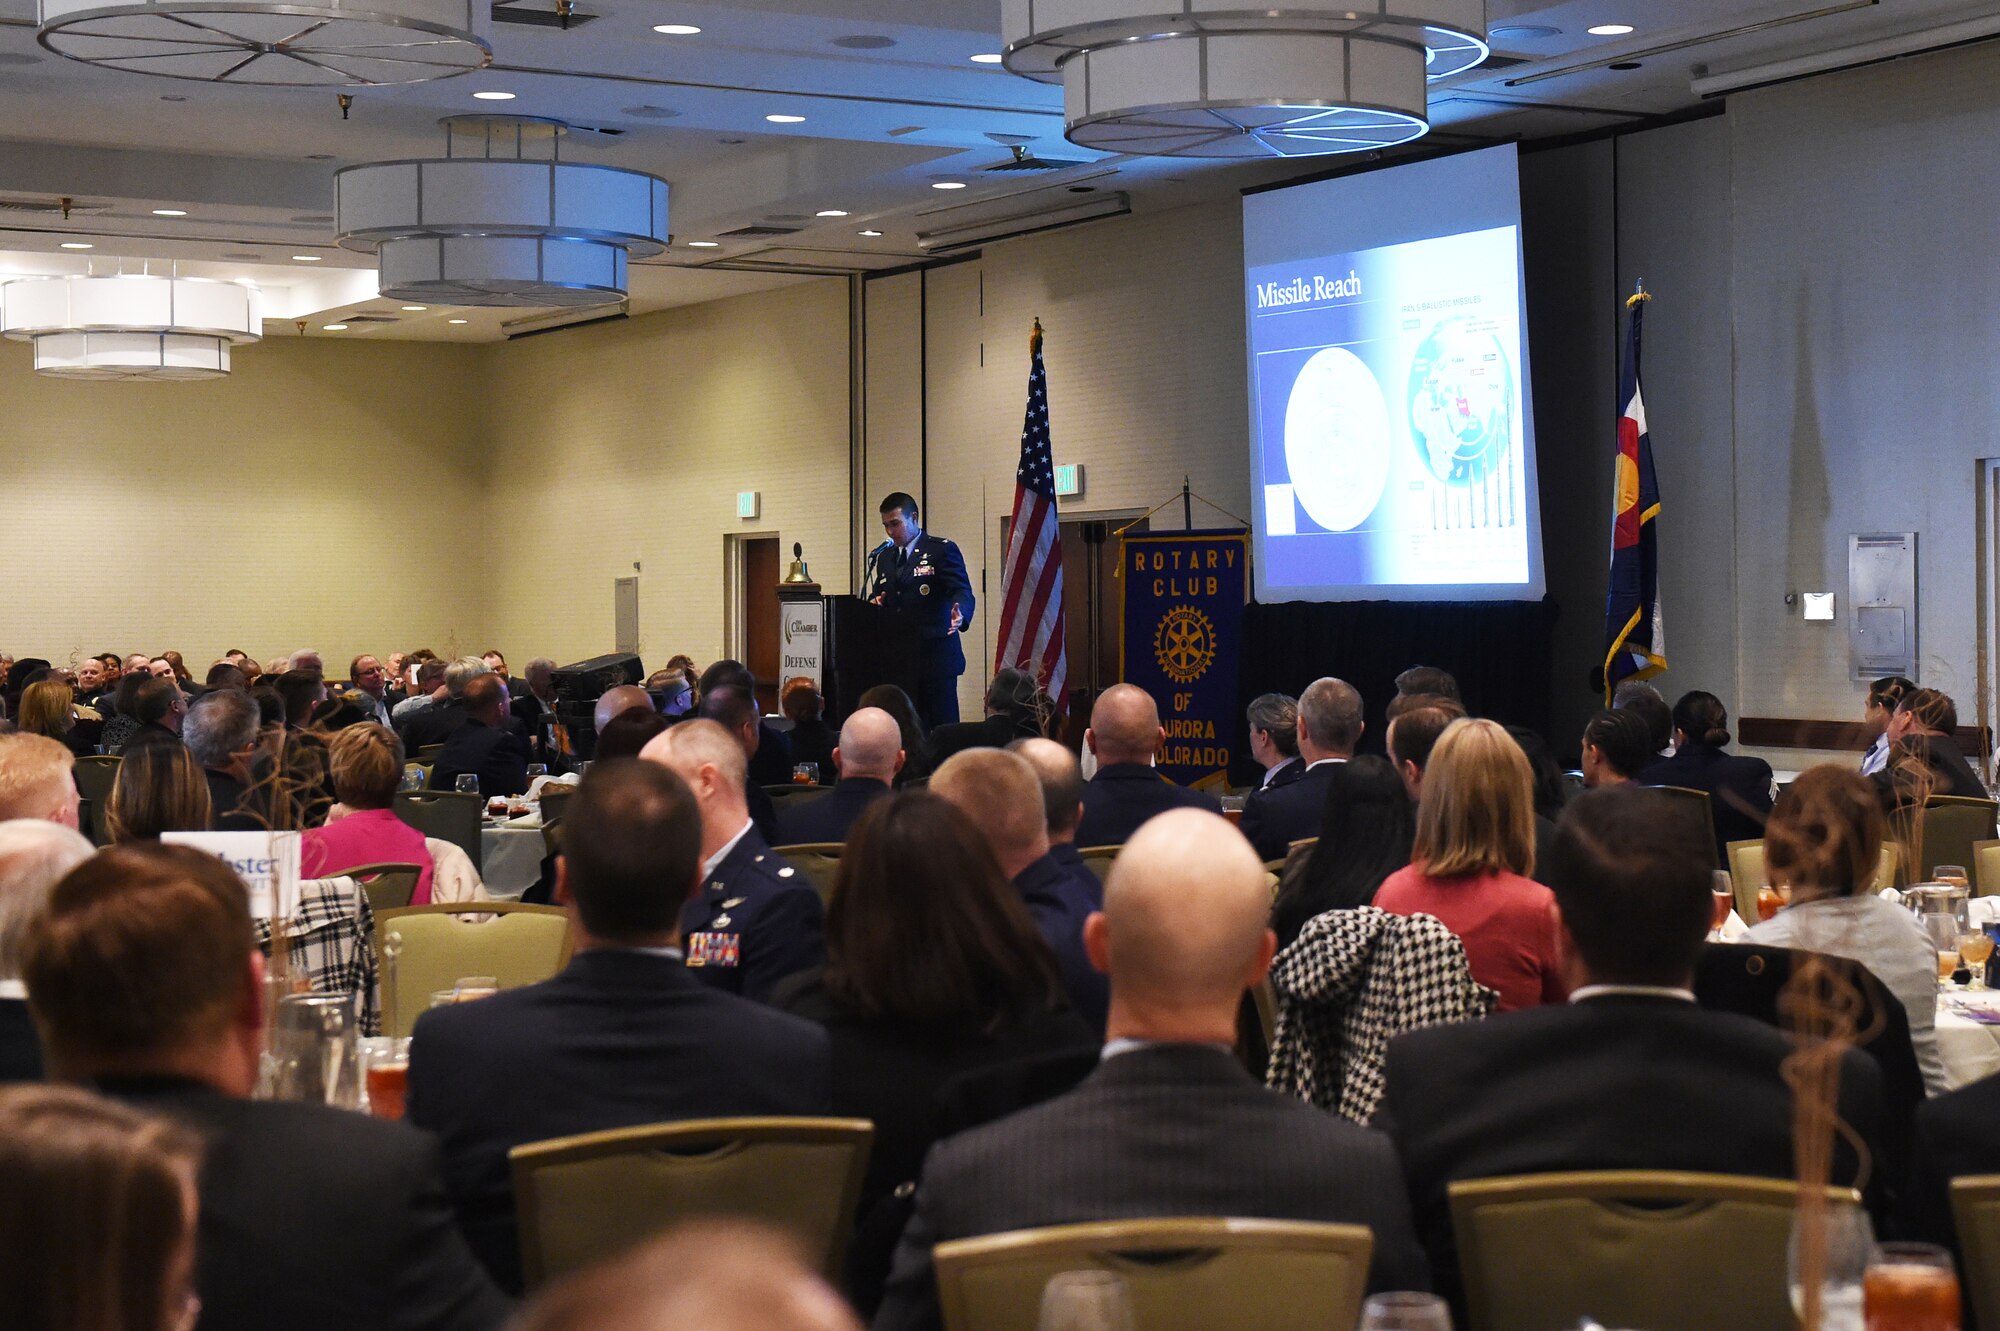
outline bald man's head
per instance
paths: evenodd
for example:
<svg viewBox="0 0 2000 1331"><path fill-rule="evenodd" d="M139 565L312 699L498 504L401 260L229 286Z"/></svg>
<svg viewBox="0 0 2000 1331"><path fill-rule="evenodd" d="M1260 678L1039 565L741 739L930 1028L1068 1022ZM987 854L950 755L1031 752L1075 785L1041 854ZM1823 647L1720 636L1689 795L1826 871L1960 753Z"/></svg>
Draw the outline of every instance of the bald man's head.
<svg viewBox="0 0 2000 1331"><path fill-rule="evenodd" d="M852 714L841 728L834 756L841 777L891 781L902 765L903 757L901 730L897 721L885 711L877 708L861 708Z"/></svg>
<svg viewBox="0 0 2000 1331"><path fill-rule="evenodd" d="M1076 756L1062 744L1043 738L1028 738L1015 741L1007 746L1007 751L1017 754L1029 763L1042 787L1045 817L1051 842L1067 843L1073 840L1080 817L1083 783L1080 765Z"/></svg>
<svg viewBox="0 0 2000 1331"><path fill-rule="evenodd" d="M738 740L716 722L698 717L680 722L647 742L639 755L642 760L660 763L676 773L693 790L703 823L704 857L741 830L748 817L747 790L747 758Z"/></svg>
<svg viewBox="0 0 2000 1331"><path fill-rule="evenodd" d="M1016 754L993 748L974 748L954 754L932 775L927 789L961 809L979 829L1010 880L1049 851L1041 785L1028 761Z"/></svg>
<svg viewBox="0 0 2000 1331"><path fill-rule="evenodd" d="M1137 686L1120 683L1104 691L1093 705L1090 725L1086 738L1102 767L1118 763L1148 763L1158 752L1162 737L1157 705L1151 695Z"/></svg>
<svg viewBox="0 0 2000 1331"><path fill-rule="evenodd" d="M653 708L654 704L650 696L642 687L635 685L622 685L610 689L600 696L595 706L593 717L594 730L601 731L613 717L624 711L637 707Z"/></svg>
<svg viewBox="0 0 2000 1331"><path fill-rule="evenodd" d="M1225 820L1201 810L1180 809L1150 819L1124 844L1106 881L1103 910L1088 922L1085 936L1092 960L1111 976L1114 1034L1186 1039L1206 1024L1225 1032L1232 1029L1241 996L1267 969L1276 941L1267 926L1271 899L1262 865L1248 841Z"/></svg>
<svg viewBox="0 0 2000 1331"><path fill-rule="evenodd" d="M486 673L474 677L466 683L462 697L468 716L487 724L494 724L504 715L508 705L508 691L504 680L495 673Z"/></svg>

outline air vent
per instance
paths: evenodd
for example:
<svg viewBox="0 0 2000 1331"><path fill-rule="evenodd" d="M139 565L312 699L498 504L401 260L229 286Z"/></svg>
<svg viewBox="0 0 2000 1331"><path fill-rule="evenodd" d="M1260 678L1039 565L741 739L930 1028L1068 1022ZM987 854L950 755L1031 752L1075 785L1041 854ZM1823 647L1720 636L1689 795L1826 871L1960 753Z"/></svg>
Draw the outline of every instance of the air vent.
<svg viewBox="0 0 2000 1331"><path fill-rule="evenodd" d="M574 30L596 20L599 15L574 7L566 21L553 9L531 8L524 4L496 4L492 6L492 20L498 23L545 28Z"/></svg>
<svg viewBox="0 0 2000 1331"><path fill-rule="evenodd" d="M611 126L585 125L571 123L568 127L568 136L572 142L580 146L587 146L594 140L609 140L624 136L627 131L623 128Z"/></svg>
<svg viewBox="0 0 2000 1331"><path fill-rule="evenodd" d="M751 225L738 229L717 233L723 237L740 238L760 238L793 235L802 228L795 225L776 225L765 223Z"/></svg>
<svg viewBox="0 0 2000 1331"><path fill-rule="evenodd" d="M365 313L345 316L340 320L350 326L360 324L392 324L400 321L395 315Z"/></svg>
<svg viewBox="0 0 2000 1331"><path fill-rule="evenodd" d="M0 197L0 212L60 216L65 215L65 205L68 216L101 214L110 210L107 204L84 202L72 199L16 198Z"/></svg>

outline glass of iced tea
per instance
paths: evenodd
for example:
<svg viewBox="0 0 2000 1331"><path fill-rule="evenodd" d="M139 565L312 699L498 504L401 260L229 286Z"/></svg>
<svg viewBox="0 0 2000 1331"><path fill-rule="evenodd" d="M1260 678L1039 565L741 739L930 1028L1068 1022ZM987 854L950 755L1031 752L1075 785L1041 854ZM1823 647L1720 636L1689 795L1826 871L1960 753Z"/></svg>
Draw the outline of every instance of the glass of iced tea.
<svg viewBox="0 0 2000 1331"><path fill-rule="evenodd" d="M1994 951L1994 939L1983 931L1967 931L1959 934L1957 938L1957 954L1964 962L1970 974L1967 988L1971 991L1983 991L1987 989L1985 978L1986 963Z"/></svg>
<svg viewBox="0 0 2000 1331"><path fill-rule="evenodd" d="M1932 878L1938 882L1957 887L1966 887L1970 884L1967 870L1964 866L1947 864L1935 865Z"/></svg>
<svg viewBox="0 0 2000 1331"><path fill-rule="evenodd" d="M458 1003L492 996L498 992L499 984L497 977L491 976L470 976L458 978L454 987L454 998Z"/></svg>
<svg viewBox="0 0 2000 1331"><path fill-rule="evenodd" d="M1960 1291L1951 1258L1944 1248L1928 1244L1888 1243L1880 1245L1864 1277L1864 1300L1867 1331L1960 1331Z"/></svg>
<svg viewBox="0 0 2000 1331"><path fill-rule="evenodd" d="M1779 889L1767 883L1759 887L1757 899L1757 908L1760 921L1767 921L1773 918L1785 904L1785 897Z"/></svg>
<svg viewBox="0 0 2000 1331"><path fill-rule="evenodd" d="M1727 919L1734 901L1734 888L1733 881L1727 872L1719 870L1712 873L1712 894L1714 901L1711 926L1712 930L1720 931Z"/></svg>
<svg viewBox="0 0 2000 1331"><path fill-rule="evenodd" d="M381 1041L366 1053L365 1082L370 1113L378 1117L399 1120L404 1117L409 1059L409 1040L405 1037L391 1037Z"/></svg>

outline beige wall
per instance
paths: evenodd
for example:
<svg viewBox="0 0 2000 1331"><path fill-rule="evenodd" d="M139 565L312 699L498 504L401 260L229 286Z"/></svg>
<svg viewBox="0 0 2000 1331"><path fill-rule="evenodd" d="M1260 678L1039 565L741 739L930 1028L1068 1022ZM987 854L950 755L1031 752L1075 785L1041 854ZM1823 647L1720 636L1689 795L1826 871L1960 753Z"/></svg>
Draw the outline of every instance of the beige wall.
<svg viewBox="0 0 2000 1331"><path fill-rule="evenodd" d="M0 650L62 661L102 651L181 650L197 675L221 652L237 645L265 659L310 644L338 670L357 652L414 647L481 649L484 605L466 555L484 548L483 468L473 446L478 411L477 350L418 343L371 344L285 338L238 349L227 380L174 384L70 382L35 375L26 344L0 343L0 568Z"/></svg>

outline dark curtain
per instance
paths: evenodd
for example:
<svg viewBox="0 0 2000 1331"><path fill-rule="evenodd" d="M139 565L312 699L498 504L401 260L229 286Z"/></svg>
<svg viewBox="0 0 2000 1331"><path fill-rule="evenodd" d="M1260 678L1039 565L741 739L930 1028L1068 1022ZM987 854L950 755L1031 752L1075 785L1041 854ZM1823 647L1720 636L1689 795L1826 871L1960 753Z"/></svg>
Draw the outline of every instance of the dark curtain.
<svg viewBox="0 0 2000 1331"><path fill-rule="evenodd" d="M1243 709L1258 694L1278 691L1295 697L1314 679L1332 674L1354 686L1363 696L1367 729L1361 743L1362 752L1382 752L1385 707L1395 694L1394 677L1414 664L1441 667L1457 677L1470 714L1535 729L1562 751L1561 737L1549 736L1554 629L1561 610L1547 598L1538 602L1292 602L1246 606L1240 673L1241 697L1228 741L1238 758L1231 771L1257 769L1250 758Z"/></svg>

